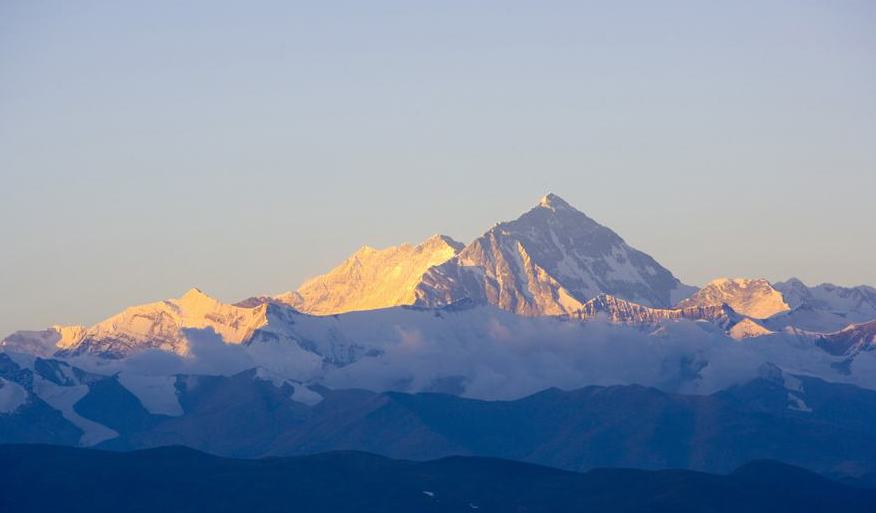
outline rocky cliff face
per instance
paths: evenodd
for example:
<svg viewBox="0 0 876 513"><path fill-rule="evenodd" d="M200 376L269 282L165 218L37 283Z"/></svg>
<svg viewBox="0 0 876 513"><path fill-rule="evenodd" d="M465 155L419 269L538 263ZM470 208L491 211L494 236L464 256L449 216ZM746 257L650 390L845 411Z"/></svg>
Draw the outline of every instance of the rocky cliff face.
<svg viewBox="0 0 876 513"><path fill-rule="evenodd" d="M607 294L646 306L669 307L679 297L683 297L695 289L684 285L651 257L629 246L613 231L599 224L555 195L549 193L535 207L514 221L498 224L467 246L454 258L427 271L416 290L417 304L435 306L449 304L464 298L485 302L522 315L569 315L579 311L587 301L601 294Z"/></svg>

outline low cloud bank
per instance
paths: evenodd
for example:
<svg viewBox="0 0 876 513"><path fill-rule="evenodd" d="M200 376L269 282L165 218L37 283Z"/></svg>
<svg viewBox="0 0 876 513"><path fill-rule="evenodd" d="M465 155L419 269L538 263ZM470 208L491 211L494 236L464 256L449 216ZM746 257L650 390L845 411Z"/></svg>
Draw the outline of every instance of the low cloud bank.
<svg viewBox="0 0 876 513"><path fill-rule="evenodd" d="M290 340L258 342L246 346L227 344L211 330L186 329L190 353L184 357L153 349L122 360L81 365L102 373L119 372L134 375L216 374L229 375L259 366L274 376L334 388L363 388L378 391L443 392L483 399L515 399L552 387L572 389L590 385L640 384L678 393L706 394L754 379L768 362L794 374L814 375L832 381L847 382L876 389L876 359L869 353L860 354L845 370L835 358L813 346L812 341L781 333L737 342L710 326L687 321L670 323L651 333L598 320L585 323L501 315L470 316L454 323L400 321L370 332L360 327L343 334L343 340L372 350L370 354L341 367L325 364L321 356Z"/></svg>

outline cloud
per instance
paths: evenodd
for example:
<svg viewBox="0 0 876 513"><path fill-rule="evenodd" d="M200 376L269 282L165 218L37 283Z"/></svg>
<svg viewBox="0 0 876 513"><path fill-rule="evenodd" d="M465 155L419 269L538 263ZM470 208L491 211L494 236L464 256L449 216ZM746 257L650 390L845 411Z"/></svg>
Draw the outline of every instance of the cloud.
<svg viewBox="0 0 876 513"><path fill-rule="evenodd" d="M302 318L295 329L311 332L264 337L248 345L227 344L210 329L185 329L190 351L185 357L157 350L148 350L124 360L97 364L104 373L121 371L138 375L212 374L231 375L257 366L266 369L270 375L305 383L318 383L334 388L363 388L378 391L394 390L407 392L436 391L483 399L515 399L552 387L571 389L592 385L641 384L672 392L706 394L754 379L767 361L789 372L876 387L876 371L876 357L860 355L848 373L837 366L838 359L816 348L811 341L783 333L736 342L708 324L685 321L670 322L652 333L602 320L584 322L522 317L492 309L476 309L438 317L428 312L386 311L385 317L353 316L346 318ZM328 351L339 354L352 346L365 349L355 363L339 366L326 363L317 352Z"/></svg>
<svg viewBox="0 0 876 513"><path fill-rule="evenodd" d="M230 375L255 367L257 364L245 347L238 344L228 344L211 328L204 329L182 329L188 343L188 354L184 356L171 352L158 349L148 349L124 359L109 360L87 355L71 359L71 363L81 368L104 374L111 374L121 372L145 376L165 376L181 374Z"/></svg>
<svg viewBox="0 0 876 513"><path fill-rule="evenodd" d="M592 385L640 384L678 393L706 394L755 379L763 365L770 362L792 373L814 375L838 381L863 382L854 376L844 376L834 368L837 359L813 346L810 341L783 334L737 341L698 323L688 321L672 322L653 334L634 328L600 321L584 323L502 317L497 316L470 330L469 336L435 337L408 326L398 343L383 345L382 356L362 359L346 367L328 370L321 379L327 386L338 388L360 387L375 390L397 390L411 392L440 390L452 382L463 396L485 399L515 399L552 387L571 389ZM860 364L876 367L876 357Z"/></svg>
<svg viewBox="0 0 876 513"><path fill-rule="evenodd" d="M435 389L436 385L452 380L462 388L462 395L487 399L513 399L551 387L572 389L590 385L641 384L676 391L707 393L756 376L758 367L766 361L746 346L721 335L707 332L692 323L685 322L672 324L661 336L653 336L634 328L602 322L577 323L548 320L491 317L484 322L483 329L471 330L478 336L432 337L409 326L403 329L397 343L385 345L379 357L361 359L349 366L328 370L321 379L326 385L338 388L362 387L377 390L400 390L412 392Z"/></svg>

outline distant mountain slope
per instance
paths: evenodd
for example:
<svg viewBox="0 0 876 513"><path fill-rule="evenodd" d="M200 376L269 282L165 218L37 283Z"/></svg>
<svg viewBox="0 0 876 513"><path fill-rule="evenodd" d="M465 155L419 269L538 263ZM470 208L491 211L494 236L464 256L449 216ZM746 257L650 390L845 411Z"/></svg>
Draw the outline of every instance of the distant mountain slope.
<svg viewBox="0 0 876 513"><path fill-rule="evenodd" d="M457 457L425 462L398 461L358 452L339 452L291 458L231 461L176 446L124 454L47 446L12 446L0 446L0 509L22 513L53 511L101 513L137 511L286 512L378 513L395 512L459 512L463 511L552 513L570 511L598 511L602 513L639 511L680 513L709 511L716 513L797 511L850 513L870 511L876 498L876 491L851 487L794 467L771 461L752 462L725 476L678 470L650 472L626 469L600 469L581 474L505 460Z"/></svg>
<svg viewBox="0 0 876 513"><path fill-rule="evenodd" d="M456 257L427 271L416 291L418 304L433 306L448 304L466 298L489 303L521 315L568 315L580 310L585 302L601 294L606 294L647 306L668 307L694 290L684 285L651 257L627 245L617 234L578 211L556 195L549 194L535 207L514 221L498 224L463 249Z"/></svg>
<svg viewBox="0 0 876 513"><path fill-rule="evenodd" d="M776 314L790 310L781 293L772 286L766 279L746 279L740 278L734 279L720 278L712 281L688 298L680 302L675 306L682 308L697 306L711 306L727 304L740 314L756 319L766 319Z"/></svg>

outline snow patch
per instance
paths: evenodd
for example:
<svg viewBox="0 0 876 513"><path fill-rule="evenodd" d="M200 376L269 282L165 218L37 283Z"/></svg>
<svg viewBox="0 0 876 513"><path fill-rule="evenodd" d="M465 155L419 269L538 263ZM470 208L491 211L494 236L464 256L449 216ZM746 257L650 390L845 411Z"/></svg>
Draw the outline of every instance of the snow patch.
<svg viewBox="0 0 876 513"><path fill-rule="evenodd" d="M84 432L78 443L82 446L92 446L104 441L117 437L118 433L103 425L80 416L74 409L75 404L85 396L89 390L88 385L66 386L61 386L34 374L33 389L38 397L57 410L69 421Z"/></svg>

